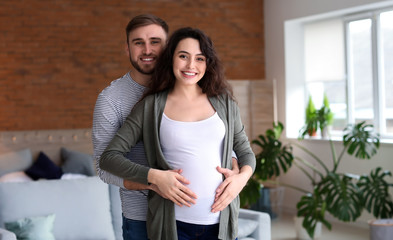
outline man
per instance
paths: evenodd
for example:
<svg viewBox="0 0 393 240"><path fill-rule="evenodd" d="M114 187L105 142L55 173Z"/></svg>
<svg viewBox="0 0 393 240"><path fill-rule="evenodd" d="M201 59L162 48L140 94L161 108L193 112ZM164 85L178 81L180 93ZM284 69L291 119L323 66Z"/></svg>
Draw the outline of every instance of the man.
<svg viewBox="0 0 393 240"><path fill-rule="evenodd" d="M127 73L122 77L114 81L99 94L94 111L92 137L97 170L98 174L103 181L120 187L120 195L122 204L123 220L123 238L128 240L137 239L147 239L146 226L147 200L148 189L153 189L155 186L146 186L124 180L100 169L98 165L98 161L100 156L117 131L121 126L136 102L140 99L148 83L154 68L157 59L166 43L168 32L168 27L166 22L155 16L146 14L137 16L130 21L126 28L127 42L125 47L126 53L130 60L131 64L131 71ZM140 164L147 165L143 143L138 143L137 147L130 152L128 158L133 161Z"/></svg>
<svg viewBox="0 0 393 240"><path fill-rule="evenodd" d="M100 178L106 183L115 185L120 187L120 194L122 206L123 218L123 237L125 240L142 239L147 239L146 225L147 203L147 197L149 189L155 191L163 197L167 197L168 195L159 191L155 185L145 185L128 181L120 178L100 169L99 166L99 158L115 134L122 125L133 107L143 95L145 89L148 85L157 60L166 43L168 32L168 25L161 19L153 15L148 14L144 14L135 17L129 22L126 28L127 41L125 49L131 63L131 70L122 77L114 81L99 94L94 111L92 135L97 171ZM171 199L175 204L190 206L190 204L195 202L196 195L183 184L188 184L188 181L180 175L180 170L173 171L177 174L175 187L180 188L184 194L178 199ZM147 166L147 163L143 143L139 142L131 151L127 157L133 162ZM218 168L218 171L223 174L227 178L235 172L226 169ZM222 185L217 191L219 196L223 196L227 186L230 182Z"/></svg>

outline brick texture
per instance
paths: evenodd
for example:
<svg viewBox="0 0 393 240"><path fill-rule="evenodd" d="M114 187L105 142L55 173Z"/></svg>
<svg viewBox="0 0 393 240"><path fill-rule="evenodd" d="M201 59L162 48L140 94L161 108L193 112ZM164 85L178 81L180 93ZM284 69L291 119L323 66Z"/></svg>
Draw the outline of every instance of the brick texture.
<svg viewBox="0 0 393 240"><path fill-rule="evenodd" d="M264 79L265 75L264 52L263 0L105 0L0 0L0 131L17 130L66 129L91 128L94 105L98 93L113 80L121 76L129 70L129 62L124 52L125 36L125 27L131 17L141 13L150 13L160 16L168 22L171 30L186 26L191 26L200 28L210 35L215 44L226 69L227 78L234 80L249 79L247 80Z"/></svg>

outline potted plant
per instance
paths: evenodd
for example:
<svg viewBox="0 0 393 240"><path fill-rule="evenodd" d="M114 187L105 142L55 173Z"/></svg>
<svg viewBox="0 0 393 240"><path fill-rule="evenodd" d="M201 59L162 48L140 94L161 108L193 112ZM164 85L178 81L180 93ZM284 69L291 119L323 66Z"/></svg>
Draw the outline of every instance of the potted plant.
<svg viewBox="0 0 393 240"><path fill-rule="evenodd" d="M264 182L269 179L280 175L282 171L285 172L291 167L294 158L292 154L292 147L288 145L285 145L279 140L284 127L282 123L278 122L277 124L273 123L273 129L268 129L265 133L265 135L260 135L258 139L252 141L252 144L258 145L262 150L256 155L256 166L254 174L240 194L240 198L242 207L249 207L259 199L261 195L260 192Z"/></svg>
<svg viewBox="0 0 393 240"><path fill-rule="evenodd" d="M274 124L272 129L268 130L265 135L260 135L253 143L261 147L260 153L256 154L257 164L254 176L250 181L262 184L267 182L292 188L304 193L297 205L297 215L304 217L303 226L307 231L311 238L313 238L316 225L320 222L331 230L331 225L324 213L329 212L332 216L344 222L355 221L365 208L377 217L383 212L389 216L393 216L392 201L386 188L387 184L384 178L390 174L377 169L368 174L361 176L348 173L339 172L338 168L346 153L358 159L369 159L376 154L380 144L379 135L375 133L372 125L363 122L353 125L349 125L344 129L342 150L338 155L331 139L328 140L332 153L332 167L330 168L315 154L301 144L301 140L289 142L286 146L280 141L278 133L282 131L283 127L282 123ZM310 181L313 187L312 191L290 184L278 181L274 179L294 165L299 168ZM305 152L309 158L304 158L293 155L292 151L295 147ZM315 167L310 162L312 158L320 167Z"/></svg>
<svg viewBox="0 0 393 240"><path fill-rule="evenodd" d="M326 131L328 126L332 125L333 121L333 112L331 111L329 101L327 97L326 92L324 95L322 108L316 109L311 96L309 98L308 104L305 111L306 115L306 120L305 124L300 131L299 138L303 139L307 134L310 136L316 136L317 129L319 129L323 137L327 137Z"/></svg>
<svg viewBox="0 0 393 240"><path fill-rule="evenodd" d="M307 106L305 112L305 124L300 131L300 137L303 138L304 138L304 136L308 134L310 136L316 136L316 133L318 129L319 123L318 111L316 110L315 105L313 101L311 96L309 96L309 98Z"/></svg>
<svg viewBox="0 0 393 240"><path fill-rule="evenodd" d="M375 217L378 219L369 221L370 231L370 240L386 240L391 239L393 232L393 206L392 199L389 193L389 188L393 186L393 184L386 181L386 177L392 177L391 171L384 171L382 168L378 167L376 169L372 170L370 174L361 176L358 185L361 191L364 203L365 209ZM376 200L374 196L379 196Z"/></svg>
<svg viewBox="0 0 393 240"><path fill-rule="evenodd" d="M329 126L331 126L333 122L333 118L334 116L332 110L331 112L329 101L327 97L326 92L324 95L323 102L323 106L317 111L318 117L319 128L323 137L327 137L327 135L325 132Z"/></svg>

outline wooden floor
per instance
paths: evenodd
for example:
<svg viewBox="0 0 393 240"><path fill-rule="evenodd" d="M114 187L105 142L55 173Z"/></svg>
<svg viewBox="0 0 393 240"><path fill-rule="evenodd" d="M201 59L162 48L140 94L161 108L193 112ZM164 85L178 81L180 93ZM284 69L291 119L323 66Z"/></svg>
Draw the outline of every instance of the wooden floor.
<svg viewBox="0 0 393 240"><path fill-rule="evenodd" d="M343 223L332 223L332 230L330 231L323 227L322 232L321 238L318 240L369 240L369 229L365 227L357 227L349 224ZM284 215L279 218L272 220L272 240L296 240L296 234L294 226L293 216Z"/></svg>

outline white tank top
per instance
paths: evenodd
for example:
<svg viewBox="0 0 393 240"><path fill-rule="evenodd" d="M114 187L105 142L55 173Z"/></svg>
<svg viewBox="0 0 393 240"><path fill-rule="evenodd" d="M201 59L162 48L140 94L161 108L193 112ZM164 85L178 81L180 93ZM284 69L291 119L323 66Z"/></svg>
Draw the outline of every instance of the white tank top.
<svg viewBox="0 0 393 240"><path fill-rule="evenodd" d="M185 206L181 207L175 205L175 210L176 220L194 224L199 224L204 225L215 224L219 222L219 212L215 213L211 213L211 207L214 203L215 191L222 181L222 175L216 169L217 166L221 166L225 128L224 124L216 112L213 116L201 121L193 122L182 122L169 119L164 113L161 123L160 134L161 147L166 160L173 169L183 169L182 175L190 181L189 188L197 194L196 204L189 207Z"/></svg>

